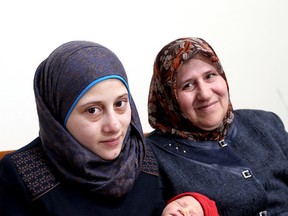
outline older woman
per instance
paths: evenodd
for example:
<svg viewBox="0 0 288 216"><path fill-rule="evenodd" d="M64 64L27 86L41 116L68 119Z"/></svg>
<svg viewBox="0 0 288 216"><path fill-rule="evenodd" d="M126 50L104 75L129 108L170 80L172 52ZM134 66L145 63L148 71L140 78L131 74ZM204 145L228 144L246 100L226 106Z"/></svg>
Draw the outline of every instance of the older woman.
<svg viewBox="0 0 288 216"><path fill-rule="evenodd" d="M174 188L167 195L171 196L187 191L195 191L203 194L215 200L220 215L238 216L243 215L288 215L288 135L281 120L274 113L260 110L233 110L230 98L228 83L224 71L216 54L210 45L201 38L179 38L164 46L158 54L154 64L154 72L151 81L148 104L150 125L156 130L147 137L148 142L152 147L160 165L160 173L164 178L166 186Z"/></svg>

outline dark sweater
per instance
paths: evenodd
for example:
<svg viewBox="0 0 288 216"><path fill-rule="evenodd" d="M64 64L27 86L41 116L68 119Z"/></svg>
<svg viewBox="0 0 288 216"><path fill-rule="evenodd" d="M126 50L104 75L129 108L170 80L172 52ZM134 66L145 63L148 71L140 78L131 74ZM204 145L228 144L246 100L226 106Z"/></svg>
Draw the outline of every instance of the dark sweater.
<svg viewBox="0 0 288 216"><path fill-rule="evenodd" d="M193 191L201 193L207 196L216 202L220 215L235 216L254 216L259 215L259 212L267 211L269 215L281 216L288 215L288 136L280 119L274 113L256 110L237 110L235 113L235 119L231 126L222 146L217 141L201 142L195 142L174 137L170 135L164 135L156 131L151 134L147 139L153 150L158 160L160 167L160 174L165 182L165 186L174 189L165 195L172 196L187 191Z"/></svg>
<svg viewBox="0 0 288 216"><path fill-rule="evenodd" d="M145 160L141 173L137 179L131 191L126 195L118 199L111 197L105 197L98 195L89 193L76 187L63 182L45 157L44 153L41 146L40 139L36 139L24 148L4 157L0 162L0 216L7 216L81 216L106 216L125 216L129 215L134 216L143 216L156 215L160 216L164 205L162 198L161 191L157 174L157 164L153 162L153 155L148 155Z"/></svg>

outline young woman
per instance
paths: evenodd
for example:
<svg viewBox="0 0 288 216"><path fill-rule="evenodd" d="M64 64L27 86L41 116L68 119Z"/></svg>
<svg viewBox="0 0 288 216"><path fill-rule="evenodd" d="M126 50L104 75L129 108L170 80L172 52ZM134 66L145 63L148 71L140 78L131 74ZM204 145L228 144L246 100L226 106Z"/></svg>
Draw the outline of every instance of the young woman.
<svg viewBox="0 0 288 216"><path fill-rule="evenodd" d="M152 146L159 163L160 174L164 176L165 186L174 188L167 195L171 196L188 191L195 191L215 200L220 215L237 216L243 215L247 216L258 215L288 215L288 135L281 120L274 113L258 110L233 110L230 98L228 84L224 71L216 54L210 45L201 38L179 38L164 46L158 54L154 64L154 72L151 81L148 104L150 125L156 130L148 136L148 143Z"/></svg>
<svg viewBox="0 0 288 216"><path fill-rule="evenodd" d="M66 215L72 216L113 215L161 215L164 205L161 188L158 177L158 167L151 150L145 147L140 120L129 88L125 70L116 55L108 49L96 43L85 41L71 41L60 46L49 55L39 66L36 71L34 81L34 89L40 126L39 137L24 147L4 157L0 162L0 208L1 216ZM202 200L207 201L215 207L214 202L202 196ZM164 215L169 215L174 211L168 209ZM185 199L185 193L181 198ZM178 205L177 210L182 209Z"/></svg>

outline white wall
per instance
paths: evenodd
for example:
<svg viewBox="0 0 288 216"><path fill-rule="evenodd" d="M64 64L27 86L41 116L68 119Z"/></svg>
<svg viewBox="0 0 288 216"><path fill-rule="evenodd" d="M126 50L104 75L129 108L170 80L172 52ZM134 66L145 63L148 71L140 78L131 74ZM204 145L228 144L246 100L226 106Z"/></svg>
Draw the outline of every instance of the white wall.
<svg viewBox="0 0 288 216"><path fill-rule="evenodd" d="M137 104L145 133L151 130L147 120L147 97L153 62L157 53L163 45L179 37L192 36L202 37L208 41L216 51L221 60L229 81L232 100L234 108L257 108L273 111L281 117L287 128L288 124L288 91L286 85L288 78L287 64L288 52L288 32L287 28L288 14L288 0L166 0L144 1L127 0L85 1L64 0L34 1L13 0L0 2L0 22L1 26L0 43L0 115L0 150L9 149L16 149L28 143L38 135L38 121L35 107L32 81L36 67L55 48L62 43L72 40L89 40L103 44L115 52L122 61L127 71L133 96Z"/></svg>

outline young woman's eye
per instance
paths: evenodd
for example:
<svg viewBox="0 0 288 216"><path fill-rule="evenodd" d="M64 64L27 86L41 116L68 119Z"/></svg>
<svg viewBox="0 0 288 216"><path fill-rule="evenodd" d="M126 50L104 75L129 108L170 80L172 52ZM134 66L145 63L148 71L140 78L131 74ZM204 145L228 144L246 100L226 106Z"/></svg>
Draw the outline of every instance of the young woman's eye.
<svg viewBox="0 0 288 216"><path fill-rule="evenodd" d="M92 108L88 108L87 111L89 114L96 114L100 112L100 109L97 107L90 107Z"/></svg>
<svg viewBox="0 0 288 216"><path fill-rule="evenodd" d="M115 105L116 107L121 108L126 106L127 102L128 101L122 100L120 100L116 102Z"/></svg>

